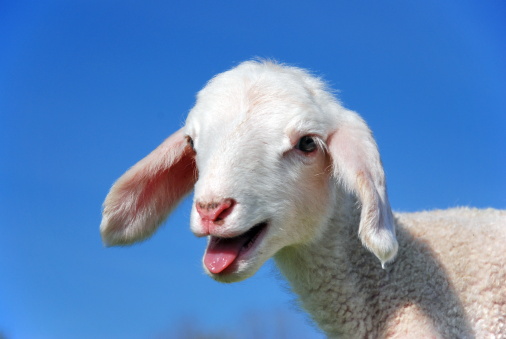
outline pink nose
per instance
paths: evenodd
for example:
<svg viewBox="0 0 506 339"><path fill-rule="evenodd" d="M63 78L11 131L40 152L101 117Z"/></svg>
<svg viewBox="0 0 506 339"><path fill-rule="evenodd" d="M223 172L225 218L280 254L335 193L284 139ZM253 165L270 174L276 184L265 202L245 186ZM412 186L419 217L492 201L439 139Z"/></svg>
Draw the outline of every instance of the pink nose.
<svg viewBox="0 0 506 339"><path fill-rule="evenodd" d="M197 201L196 204L196 209L200 216L202 221L209 222L216 224L222 224L224 219L231 213L235 204L235 200L231 199L225 199L220 201L205 202Z"/></svg>

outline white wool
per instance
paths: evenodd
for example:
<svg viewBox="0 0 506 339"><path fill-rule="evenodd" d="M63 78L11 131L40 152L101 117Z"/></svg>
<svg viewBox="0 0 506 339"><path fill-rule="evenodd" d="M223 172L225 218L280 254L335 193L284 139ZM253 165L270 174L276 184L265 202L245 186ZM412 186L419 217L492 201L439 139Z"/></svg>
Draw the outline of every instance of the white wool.
<svg viewBox="0 0 506 339"><path fill-rule="evenodd" d="M506 211L458 209L410 214L393 214L388 200L385 177L377 146L367 125L358 114L344 108L321 80L301 69L271 62L249 61L215 77L201 90L184 126L144 159L128 171L115 183L105 201L101 230L104 241L110 245L128 244L149 237L184 196L194 189L194 204L190 222L192 231L198 236L209 236L209 246L204 261L205 270L214 279L225 282L240 281L253 275L265 261L273 257L303 306L329 338L411 338L432 336L438 338L506 337L506 253ZM310 144L304 149L303 140Z"/></svg>

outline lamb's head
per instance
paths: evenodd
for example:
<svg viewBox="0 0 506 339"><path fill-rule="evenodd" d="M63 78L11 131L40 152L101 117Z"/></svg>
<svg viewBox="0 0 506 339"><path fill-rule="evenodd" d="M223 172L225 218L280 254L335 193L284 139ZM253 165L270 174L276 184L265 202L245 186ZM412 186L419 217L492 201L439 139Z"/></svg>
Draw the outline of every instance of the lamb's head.
<svg viewBox="0 0 506 339"><path fill-rule="evenodd" d="M337 208L339 187L357 196L362 208L358 232L364 244L384 263L395 256L397 248L391 213L387 198L383 171L375 143L367 126L358 115L343 108L326 89L324 83L302 70L267 62L247 62L212 79L198 95L197 103L188 116L185 126L121 177L114 185L105 202L101 230L105 242L112 245L132 243L150 236L183 196L195 188L190 228L198 236L208 236L209 241L203 260L206 271L215 279L228 282L242 280L254 274L263 263L284 247L302 245L318 241Z"/></svg>

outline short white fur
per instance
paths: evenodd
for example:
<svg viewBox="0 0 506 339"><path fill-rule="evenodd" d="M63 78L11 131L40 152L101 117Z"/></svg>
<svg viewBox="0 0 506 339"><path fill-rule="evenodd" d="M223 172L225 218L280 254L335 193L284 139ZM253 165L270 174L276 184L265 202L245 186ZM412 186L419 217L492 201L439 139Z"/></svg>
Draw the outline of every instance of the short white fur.
<svg viewBox="0 0 506 339"><path fill-rule="evenodd" d="M266 222L267 227L254 249L239 258L226 272L215 274L204 268L214 279L225 282L240 281L253 275L267 259L274 257L280 269L300 298L302 305L329 337L355 338L378 337L413 337L430 334L436 337L473 337L487 334L504 335L506 331L504 314L506 294L504 286L496 287L493 281L483 289L494 292L488 299L475 300L458 280L463 263L446 252L457 246L465 254L474 246L468 233L485 236L481 229L469 229L471 217L487 222L490 232L496 232L495 241L505 241L505 213L498 211L452 210L424 215L393 215L388 199L385 176L377 146L367 125L358 114L344 108L328 89L324 82L301 69L266 61L248 61L215 77L201 90L184 126L151 154L129 170L115 183L105 201L101 231L105 243L109 245L129 244L149 237L185 195L194 189L194 204L191 215L191 229L197 236L234 237L243 234L256 225ZM206 228L196 207L199 202L215 202L230 199L236 202L232 211L220 225L210 229ZM503 265L493 279L506 278L504 252L491 254L482 260ZM319 147L307 155L296 148L299 138L310 135ZM458 244L437 246L445 234L451 234ZM425 277L426 281L412 281L415 276Z"/></svg>

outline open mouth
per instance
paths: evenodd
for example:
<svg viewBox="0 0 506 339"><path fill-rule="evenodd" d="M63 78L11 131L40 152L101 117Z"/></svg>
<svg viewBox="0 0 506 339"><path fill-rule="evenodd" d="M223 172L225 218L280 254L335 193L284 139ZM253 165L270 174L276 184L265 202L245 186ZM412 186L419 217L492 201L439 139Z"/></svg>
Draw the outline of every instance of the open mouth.
<svg viewBox="0 0 506 339"><path fill-rule="evenodd" d="M238 236L230 238L226 238L211 236L208 245L204 258L204 264L211 273L218 274L224 271L228 267L249 253L259 241L262 235L264 234L268 224L267 222L263 222L256 225L244 233Z"/></svg>

